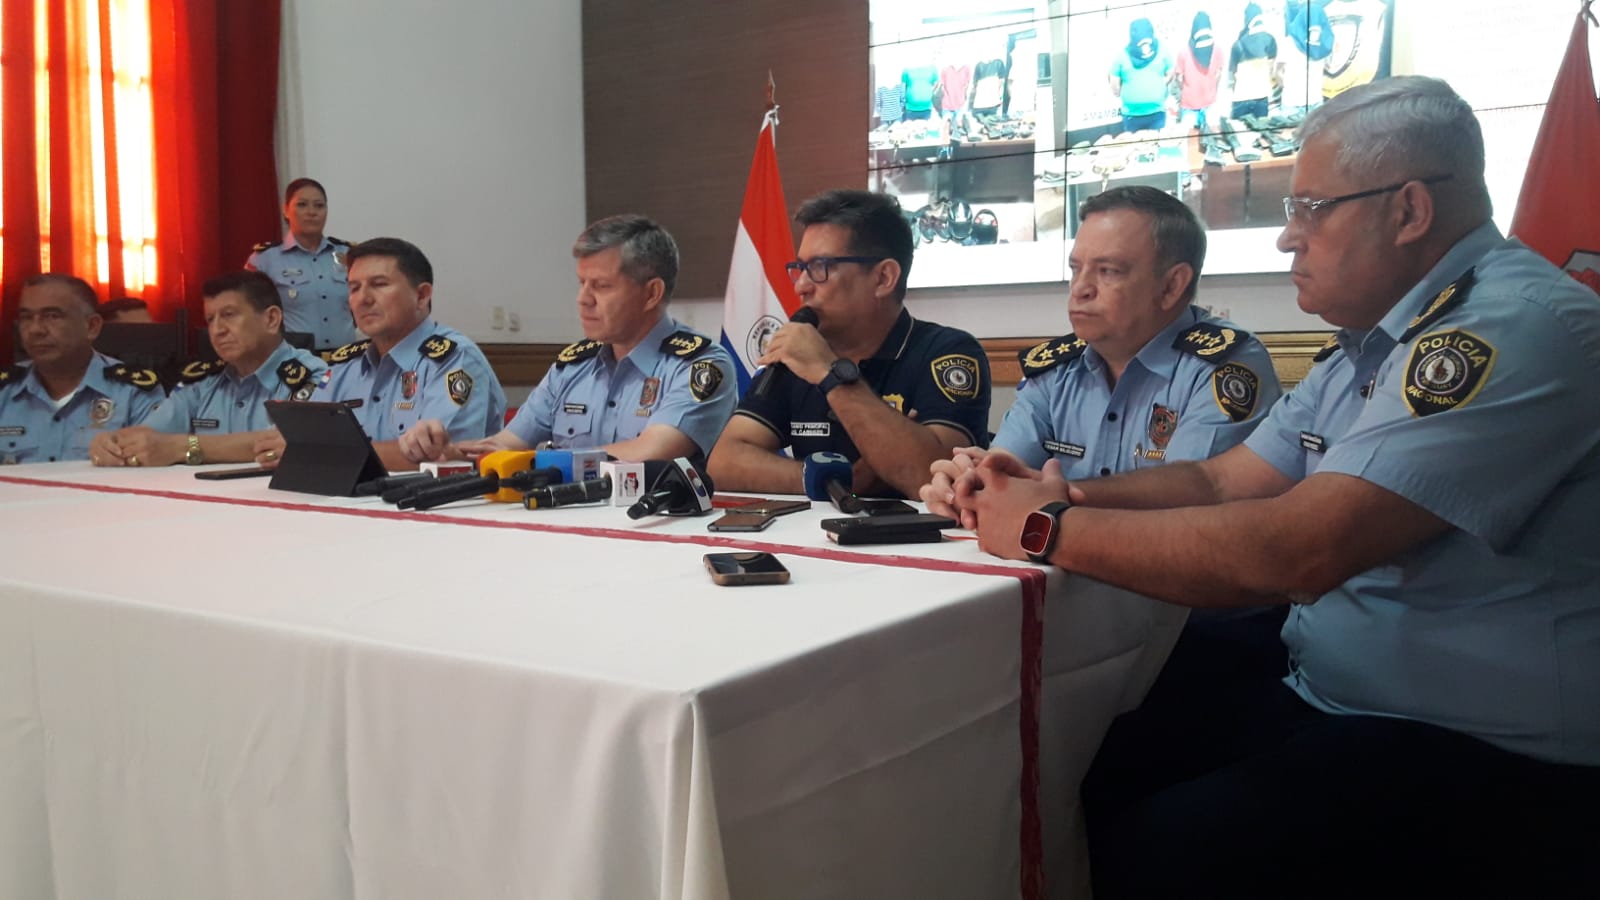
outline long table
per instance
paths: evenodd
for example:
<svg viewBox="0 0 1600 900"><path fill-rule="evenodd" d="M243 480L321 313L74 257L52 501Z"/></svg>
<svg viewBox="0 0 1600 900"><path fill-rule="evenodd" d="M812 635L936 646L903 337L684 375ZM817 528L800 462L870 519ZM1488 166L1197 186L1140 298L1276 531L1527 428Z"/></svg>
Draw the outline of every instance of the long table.
<svg viewBox="0 0 1600 900"><path fill-rule="evenodd" d="M556 897L1073 897L1087 892L1075 791L1110 718L1141 699L1182 624L1182 611L1104 585L982 555L971 540L863 549L832 547L816 525L830 510L793 514L759 535L708 535L704 519L628 519L615 507L544 510L471 502L424 513L398 513L374 499L322 498L269 490L265 481L197 482L189 469L104 470L66 462L0 472L0 861L0 898L317 898ZM791 585L732 589L710 585L699 556L727 547L776 551L794 573Z"/></svg>

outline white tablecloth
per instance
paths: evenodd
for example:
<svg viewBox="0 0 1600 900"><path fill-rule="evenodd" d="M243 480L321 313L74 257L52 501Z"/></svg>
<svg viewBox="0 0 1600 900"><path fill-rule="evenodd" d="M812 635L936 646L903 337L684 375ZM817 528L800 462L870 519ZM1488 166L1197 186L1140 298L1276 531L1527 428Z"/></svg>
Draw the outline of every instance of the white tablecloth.
<svg viewBox="0 0 1600 900"><path fill-rule="evenodd" d="M730 544L697 519L628 521L618 508L527 511L510 505L469 504L398 518L376 500L325 499L270 491L264 480L197 483L186 469L109 471L68 463L0 471L0 855L0 898L862 897L1016 897L1021 873L1021 581L1003 574L926 570L927 559L995 570L968 540L837 555L805 512L732 544L775 547L795 576L789 586L729 589L710 585L699 556ZM1138 702L1175 635L1181 612L1055 572L1045 618L1041 771L1047 885L1054 897L1080 894L1085 875L1074 822L1076 785L1112 715Z"/></svg>

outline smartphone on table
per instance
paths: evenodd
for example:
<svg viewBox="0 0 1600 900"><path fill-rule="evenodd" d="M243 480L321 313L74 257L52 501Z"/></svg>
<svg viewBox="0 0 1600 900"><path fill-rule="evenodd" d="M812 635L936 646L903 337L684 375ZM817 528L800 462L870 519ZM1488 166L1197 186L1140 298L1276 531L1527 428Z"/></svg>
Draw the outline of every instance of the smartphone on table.
<svg viewBox="0 0 1600 900"><path fill-rule="evenodd" d="M214 469L194 472L196 480L229 480L272 475L274 470L254 466L249 467L225 469Z"/></svg>
<svg viewBox="0 0 1600 900"><path fill-rule="evenodd" d="M704 563L714 582L719 585L734 586L789 583L790 573L774 555L764 552L705 553Z"/></svg>
<svg viewBox="0 0 1600 900"><path fill-rule="evenodd" d="M730 512L707 524L708 531L719 532L758 532L767 528L776 520L774 516L759 512L749 512L736 511Z"/></svg>

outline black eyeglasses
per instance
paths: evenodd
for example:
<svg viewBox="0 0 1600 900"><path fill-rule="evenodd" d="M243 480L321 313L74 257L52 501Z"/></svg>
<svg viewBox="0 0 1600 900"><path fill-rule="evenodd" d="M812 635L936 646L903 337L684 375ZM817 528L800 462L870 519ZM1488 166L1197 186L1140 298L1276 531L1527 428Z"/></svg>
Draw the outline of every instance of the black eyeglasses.
<svg viewBox="0 0 1600 900"><path fill-rule="evenodd" d="M1314 221L1319 212L1344 202L1395 192L1415 180L1427 186L1452 179L1454 175L1444 174L1415 179L1410 179L1386 186L1325 199L1313 199L1294 197L1284 197L1283 202L1286 221L1293 223L1296 219L1308 224Z"/></svg>
<svg viewBox="0 0 1600 900"><path fill-rule="evenodd" d="M864 265L875 265L886 257L846 256L819 256L808 260L795 260L785 264L785 268L792 282L797 282L803 271L814 284L826 283L832 267L840 263L854 263Z"/></svg>

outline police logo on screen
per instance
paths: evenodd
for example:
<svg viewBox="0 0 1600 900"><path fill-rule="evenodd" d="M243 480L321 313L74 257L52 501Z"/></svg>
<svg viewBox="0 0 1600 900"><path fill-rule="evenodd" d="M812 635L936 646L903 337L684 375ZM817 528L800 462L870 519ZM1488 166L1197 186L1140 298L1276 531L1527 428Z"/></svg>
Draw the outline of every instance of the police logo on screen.
<svg viewBox="0 0 1600 900"><path fill-rule="evenodd" d="M1464 405L1482 389L1493 366L1496 354L1495 348L1478 336L1462 330L1430 333L1418 339L1407 361L1402 397L1414 416L1422 417Z"/></svg>
<svg viewBox="0 0 1600 900"><path fill-rule="evenodd" d="M931 364L931 370L936 384L944 395L952 402L975 399L979 392L980 370L976 358L962 354L950 354L933 360Z"/></svg>

